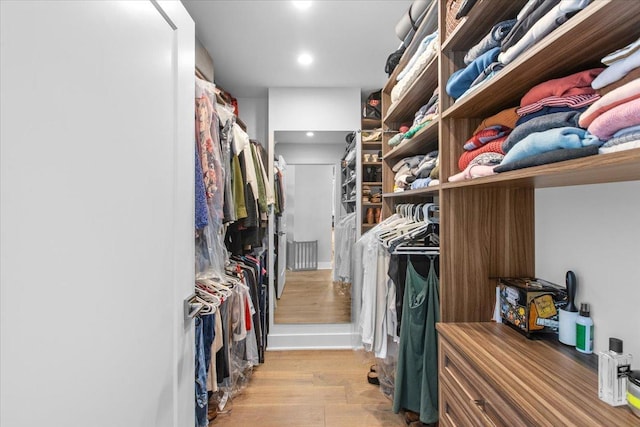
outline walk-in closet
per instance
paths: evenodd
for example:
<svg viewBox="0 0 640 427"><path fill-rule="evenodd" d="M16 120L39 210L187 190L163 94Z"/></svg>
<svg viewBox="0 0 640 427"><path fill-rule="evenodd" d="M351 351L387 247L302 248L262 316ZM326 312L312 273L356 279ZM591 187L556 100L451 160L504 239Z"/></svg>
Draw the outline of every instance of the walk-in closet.
<svg viewBox="0 0 640 427"><path fill-rule="evenodd" d="M630 0L214 0L110 0L106 1L2 0L0 4L0 426L174 427L279 426L323 427L526 426L640 426L640 319L637 314L640 228L640 1Z"/></svg>

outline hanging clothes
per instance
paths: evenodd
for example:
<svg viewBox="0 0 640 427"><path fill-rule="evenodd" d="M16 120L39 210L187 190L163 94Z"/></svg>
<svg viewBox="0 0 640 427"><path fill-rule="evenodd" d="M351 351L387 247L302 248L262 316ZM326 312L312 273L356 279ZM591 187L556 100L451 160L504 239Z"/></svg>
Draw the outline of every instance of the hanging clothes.
<svg viewBox="0 0 640 427"><path fill-rule="evenodd" d="M439 320L439 282L435 267L436 258L430 258L428 275L424 277L417 272L412 261L408 262L407 269L398 361L396 376L393 409L396 414L403 408L420 414L420 421L427 424L436 422L438 418L438 377L437 336L435 325Z"/></svg>

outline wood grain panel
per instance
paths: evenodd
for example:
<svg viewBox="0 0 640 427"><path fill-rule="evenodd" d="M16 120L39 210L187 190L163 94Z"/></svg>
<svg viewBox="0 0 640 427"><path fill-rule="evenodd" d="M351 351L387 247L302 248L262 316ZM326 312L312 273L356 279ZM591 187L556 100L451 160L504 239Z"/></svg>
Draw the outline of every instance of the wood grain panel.
<svg viewBox="0 0 640 427"><path fill-rule="evenodd" d="M632 149L624 151L598 155L512 171L499 174L490 177L486 177L455 183L446 183L441 185L446 189L466 187L508 187L515 188L519 187L542 188L629 181L640 180L640 149Z"/></svg>
<svg viewBox="0 0 640 427"><path fill-rule="evenodd" d="M534 271L534 195L531 189L478 188L468 191L464 187L453 190L443 190L440 202L441 216L440 222L441 252L441 318L443 322L487 321L491 318L495 301L495 281L490 277L513 275L532 275Z"/></svg>
<svg viewBox="0 0 640 427"><path fill-rule="evenodd" d="M448 344L467 364L469 369L481 377L483 382L511 406L531 420L529 425L544 426L628 426L637 425L638 421L626 407L611 407L597 398L597 373L593 370L554 348L556 344L540 340L530 340L503 324L487 323L441 324L437 326L441 342L445 342L445 351ZM521 420L512 420L514 426L518 424Z"/></svg>
<svg viewBox="0 0 640 427"><path fill-rule="evenodd" d="M471 415L467 415L470 411L468 402L465 402L460 394L454 391L455 390L446 380L441 379L439 383L439 426L444 427L482 426L483 423L473 420Z"/></svg>

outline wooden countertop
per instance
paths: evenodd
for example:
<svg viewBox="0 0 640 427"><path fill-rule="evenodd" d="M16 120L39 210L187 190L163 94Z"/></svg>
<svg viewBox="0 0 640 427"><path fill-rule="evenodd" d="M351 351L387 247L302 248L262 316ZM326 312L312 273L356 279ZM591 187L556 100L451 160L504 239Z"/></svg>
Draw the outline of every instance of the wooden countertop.
<svg viewBox="0 0 640 427"><path fill-rule="evenodd" d="M562 426L640 426L640 418L635 417L627 406L613 407L600 400L597 395L598 379L592 362L595 355L585 359L580 353L553 341L544 339L529 340L505 324L488 323L437 323L438 336L453 346L478 373L515 408L531 417L537 425Z"/></svg>

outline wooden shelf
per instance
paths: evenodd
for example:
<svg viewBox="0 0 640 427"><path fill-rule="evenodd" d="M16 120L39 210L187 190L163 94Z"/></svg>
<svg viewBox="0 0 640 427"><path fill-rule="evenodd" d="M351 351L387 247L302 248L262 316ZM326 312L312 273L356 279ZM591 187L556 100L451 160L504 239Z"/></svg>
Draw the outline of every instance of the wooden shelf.
<svg viewBox="0 0 640 427"><path fill-rule="evenodd" d="M439 120L436 119L422 129L410 139L404 141L389 152L384 155L384 160L397 158L426 153L438 149L438 128Z"/></svg>
<svg viewBox="0 0 640 427"><path fill-rule="evenodd" d="M637 22L629 17L640 15L640 2L633 2L610 0L600 0L592 3L546 37L530 48L474 92L456 102L442 114L442 118L458 118L469 117L484 118L502 109L517 106L519 101L528 90L537 84L550 79L562 77L578 71L594 67L603 66L600 62L604 52L608 52L624 46L638 39Z"/></svg>
<svg viewBox="0 0 640 427"><path fill-rule="evenodd" d="M526 3L526 0L480 0L472 7L467 16L461 19L458 25L440 47L442 51L467 51L485 36L494 25L502 21L515 18L518 13Z"/></svg>
<svg viewBox="0 0 640 427"><path fill-rule="evenodd" d="M425 68L398 101L392 104L383 119L384 123L389 127L397 129L400 123L407 121L413 121L416 111L429 100L438 84L438 56L436 55Z"/></svg>
<svg viewBox="0 0 640 427"><path fill-rule="evenodd" d="M362 182L362 185L375 186L381 186L382 184L382 182Z"/></svg>
<svg viewBox="0 0 640 427"><path fill-rule="evenodd" d="M367 147L371 147L380 148L382 145L382 141L380 140L381 141L362 142L363 149L375 149L373 148L369 148Z"/></svg>
<svg viewBox="0 0 640 427"><path fill-rule="evenodd" d="M363 200L362 204L364 208L364 206L369 206L378 207L382 206L382 203L380 202L377 203L373 202L364 202Z"/></svg>
<svg viewBox="0 0 640 427"><path fill-rule="evenodd" d="M444 189L479 186L526 188L538 188L559 187L579 185L640 180L640 148L623 151L597 155L502 173L492 176L453 183L445 183L440 186Z"/></svg>
<svg viewBox="0 0 640 427"><path fill-rule="evenodd" d="M488 322L447 324L442 322L437 324L440 347L440 362L448 368L440 370L440 381L449 384L453 379L453 387L467 383L473 387L475 398L486 399L487 407L500 411L498 418L506 425L542 425L557 426L564 425L587 426L627 426L638 425L638 420L627 407L613 407L597 398L598 379L597 372L575 349L570 355L556 339L544 338L530 340L506 325ZM468 398L463 404L475 405ZM486 411L493 416L496 412ZM492 418L485 415L484 420ZM454 393L465 393L461 390Z"/></svg>
<svg viewBox="0 0 640 427"><path fill-rule="evenodd" d="M378 119L364 118L363 117L361 123L362 129L363 131L372 130L383 127L382 126L382 120Z"/></svg>
<svg viewBox="0 0 640 427"><path fill-rule="evenodd" d="M411 190L407 190L399 192L383 193L383 199L390 199L415 197L418 196L431 195L438 192L442 185L435 185L429 187Z"/></svg>
<svg viewBox="0 0 640 427"><path fill-rule="evenodd" d="M375 165L373 166L380 165L383 163L381 161L377 162L362 162L362 165L365 166L370 165L368 166Z"/></svg>

